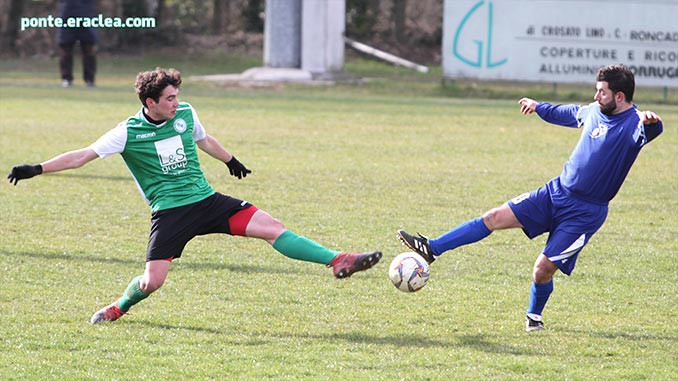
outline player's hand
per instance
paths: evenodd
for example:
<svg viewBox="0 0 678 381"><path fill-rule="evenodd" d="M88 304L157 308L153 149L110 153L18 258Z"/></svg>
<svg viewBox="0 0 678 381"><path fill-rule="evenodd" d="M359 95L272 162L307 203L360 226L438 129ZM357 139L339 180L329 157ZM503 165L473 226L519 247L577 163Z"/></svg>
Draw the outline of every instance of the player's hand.
<svg viewBox="0 0 678 381"><path fill-rule="evenodd" d="M19 180L31 178L42 173L42 167L39 163L38 165L22 165L13 167L11 171L7 177L10 183L14 183L15 187Z"/></svg>
<svg viewBox="0 0 678 381"><path fill-rule="evenodd" d="M240 162L233 156L231 160L225 163L229 169L231 175L241 179L247 176L247 174L251 173L252 171L248 169Z"/></svg>
<svg viewBox="0 0 678 381"><path fill-rule="evenodd" d="M531 114L535 112L538 104L538 102L532 99L528 98L523 98L518 102L521 106L520 112L525 115Z"/></svg>
<svg viewBox="0 0 678 381"><path fill-rule="evenodd" d="M651 111L637 111L637 115L638 115L642 123L646 125L653 124L661 121L661 119L658 115Z"/></svg>

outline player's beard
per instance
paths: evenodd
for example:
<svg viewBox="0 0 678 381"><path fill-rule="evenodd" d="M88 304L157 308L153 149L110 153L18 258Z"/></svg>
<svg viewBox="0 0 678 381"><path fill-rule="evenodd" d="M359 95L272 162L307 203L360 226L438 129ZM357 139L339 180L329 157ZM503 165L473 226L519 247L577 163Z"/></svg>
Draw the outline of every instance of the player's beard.
<svg viewBox="0 0 678 381"><path fill-rule="evenodd" d="M616 101L613 98L611 101L605 104L599 102L600 111L604 114L609 116L613 114L617 107Z"/></svg>

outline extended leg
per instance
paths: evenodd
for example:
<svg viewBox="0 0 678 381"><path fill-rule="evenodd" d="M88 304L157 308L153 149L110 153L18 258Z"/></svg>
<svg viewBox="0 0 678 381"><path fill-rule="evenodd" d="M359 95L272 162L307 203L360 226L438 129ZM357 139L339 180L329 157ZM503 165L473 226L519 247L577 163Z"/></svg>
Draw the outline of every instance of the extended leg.
<svg viewBox="0 0 678 381"><path fill-rule="evenodd" d="M412 250L420 254L430 263L434 261L436 256L440 255L447 251L455 249L460 246L476 242L485 238L490 235L492 231L496 230L522 227L510 207L506 203L499 207L494 208L477 218L461 224L451 230L436 238L430 239L420 234L418 238L402 230L398 232L400 240Z"/></svg>
<svg viewBox="0 0 678 381"><path fill-rule="evenodd" d="M261 210L256 210L247 224L246 236L263 239L270 243L275 250L288 257L299 260L323 264L333 268L335 276L339 278L347 277L358 271L366 270L376 264L381 259L382 253L378 252L349 254L331 250L305 237L299 235L289 230L278 220Z"/></svg>

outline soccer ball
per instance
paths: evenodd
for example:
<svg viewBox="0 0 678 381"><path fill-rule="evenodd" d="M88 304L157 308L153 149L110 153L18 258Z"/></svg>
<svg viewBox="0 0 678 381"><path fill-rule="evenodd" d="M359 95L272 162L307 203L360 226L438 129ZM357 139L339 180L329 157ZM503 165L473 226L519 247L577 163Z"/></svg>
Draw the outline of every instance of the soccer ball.
<svg viewBox="0 0 678 381"><path fill-rule="evenodd" d="M404 292L416 292L425 286L429 278L429 266L425 259L419 254L412 252L406 252L400 254L393 259L389 269L389 277L396 288Z"/></svg>

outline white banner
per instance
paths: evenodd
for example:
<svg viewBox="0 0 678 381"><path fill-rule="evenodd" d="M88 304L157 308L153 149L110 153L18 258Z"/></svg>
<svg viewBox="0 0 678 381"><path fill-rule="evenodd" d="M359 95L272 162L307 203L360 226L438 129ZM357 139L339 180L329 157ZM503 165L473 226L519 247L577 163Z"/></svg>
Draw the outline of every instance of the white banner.
<svg viewBox="0 0 678 381"><path fill-rule="evenodd" d="M624 63L634 71L637 85L643 86L678 87L678 0L596 0L445 0L444 7L442 60L444 76L451 79L469 78L532 81L593 83L598 67L615 63Z"/></svg>

